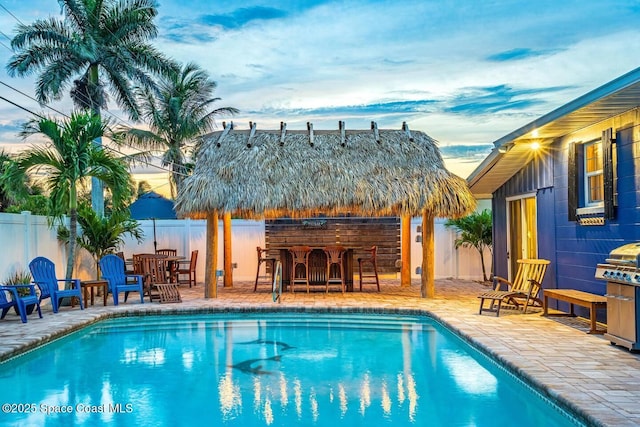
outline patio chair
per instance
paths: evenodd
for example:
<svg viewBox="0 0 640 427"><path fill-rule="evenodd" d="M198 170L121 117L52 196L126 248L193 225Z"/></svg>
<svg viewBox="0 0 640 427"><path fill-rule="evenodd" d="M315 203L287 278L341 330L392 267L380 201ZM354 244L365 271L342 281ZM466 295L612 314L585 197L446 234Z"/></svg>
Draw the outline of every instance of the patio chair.
<svg viewBox="0 0 640 427"><path fill-rule="evenodd" d="M125 263L118 255L107 255L99 260L99 264L102 277L108 282L108 292L112 293L114 305L119 305L119 293L125 292L124 301L125 303L130 292L138 292L139 294L141 303L144 303L144 297L143 280L142 275L130 274L125 274Z"/></svg>
<svg viewBox="0 0 640 427"><path fill-rule="evenodd" d="M169 282L176 282L178 274L177 271L177 262L173 261L168 261L167 264L166 275ZM156 249L155 252L158 255L163 255L167 257L177 257L177 249Z"/></svg>
<svg viewBox="0 0 640 427"><path fill-rule="evenodd" d="M198 250L193 250L191 253L191 258L187 261L179 261L176 272L177 282L179 284L184 284L188 283L190 288L193 286L196 286L196 270L197 264ZM187 278L182 278L179 276L185 276L186 274Z"/></svg>
<svg viewBox="0 0 640 427"><path fill-rule="evenodd" d="M311 248L308 246L294 246L288 249L292 258L291 281L290 279L291 292L294 292L294 288L297 283L306 285L307 294L309 292L310 279L309 274L309 259L311 252Z"/></svg>
<svg viewBox="0 0 640 427"><path fill-rule="evenodd" d="M344 254L345 256L346 250L344 246L326 246L324 250L327 260L326 283L326 291L328 294L330 284L337 284L341 286L342 294L346 293L345 292ZM331 274L333 269L333 274Z"/></svg>
<svg viewBox="0 0 640 427"><path fill-rule="evenodd" d="M39 302L46 298L50 298L52 304L53 312L57 313L62 299L68 297L72 298L71 303L73 308L74 302L74 298L78 299L81 310L84 309L81 293L81 287L80 280L75 278L69 279L57 279L55 269L55 264L50 260L44 257L35 257L29 264L29 268L34 282L39 288L41 292ZM65 284L70 283L71 287L68 289L59 289L59 283Z"/></svg>
<svg viewBox="0 0 640 427"><path fill-rule="evenodd" d="M270 265L271 269L271 276L272 274L271 283L273 280L273 274L275 270L275 266L277 259L274 257L269 257L266 250L263 249L259 246L257 246L257 265L256 278L254 286L254 292L256 292L258 283L259 277L260 268L263 263L266 265Z"/></svg>
<svg viewBox="0 0 640 427"><path fill-rule="evenodd" d="M372 246L369 250L370 255L367 257L358 258L359 276L360 291L362 291L363 284L375 284L379 293L380 291L380 287L378 274L377 269L377 246ZM372 271L366 271L363 267L369 263L372 267Z"/></svg>
<svg viewBox="0 0 640 427"><path fill-rule="evenodd" d="M166 264L165 255L144 254L139 256L140 257L143 276L143 282L144 294L149 296L151 302L156 299L161 303L182 302L178 286L176 283L167 283Z"/></svg>
<svg viewBox="0 0 640 427"><path fill-rule="evenodd" d="M36 308L40 318L43 318L38 298L35 291L35 285L25 284L19 284L21 285L5 286L0 286L0 307L2 311L0 319L4 319L8 311L13 307L20 316L22 323L27 323L27 307L32 305ZM31 294L24 296L20 296L18 292L18 288L29 288Z"/></svg>
<svg viewBox="0 0 640 427"><path fill-rule="evenodd" d="M542 282L550 261L542 259L521 259L517 260L518 268L516 275L513 281L511 282L504 278L498 276L494 276L494 291L486 292L478 296L480 299L479 315L484 311L495 312L498 318L503 301L504 302L518 309L522 306L525 314L528 307L543 307L543 301L538 297L542 286ZM490 304L488 308L483 307L485 300L489 300ZM502 290L503 285L506 285L506 290Z"/></svg>

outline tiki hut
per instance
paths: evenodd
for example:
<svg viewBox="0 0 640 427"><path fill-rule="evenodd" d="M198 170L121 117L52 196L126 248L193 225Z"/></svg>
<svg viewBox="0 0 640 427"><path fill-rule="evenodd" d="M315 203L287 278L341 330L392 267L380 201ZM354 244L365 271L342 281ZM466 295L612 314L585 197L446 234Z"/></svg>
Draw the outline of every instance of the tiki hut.
<svg viewBox="0 0 640 427"><path fill-rule="evenodd" d="M404 219L422 215L423 222L423 265L433 266L433 218L438 217L460 217L473 211L476 202L463 179L447 171L435 141L423 132L411 132L404 123L402 130L382 130L373 123L370 130L346 130L341 121L338 131L315 131L310 123L306 131L287 131L285 123L280 130L258 130L252 122L250 130L235 130L232 125L226 125L224 130L207 135L199 152L193 175L185 179L183 187L176 201L176 210L180 216L208 219L208 249L214 249L207 254L207 288L215 277L217 219L219 214L249 218L303 217L321 213L335 216L348 213L369 216L399 215ZM433 293L433 268L423 268L423 297Z"/></svg>

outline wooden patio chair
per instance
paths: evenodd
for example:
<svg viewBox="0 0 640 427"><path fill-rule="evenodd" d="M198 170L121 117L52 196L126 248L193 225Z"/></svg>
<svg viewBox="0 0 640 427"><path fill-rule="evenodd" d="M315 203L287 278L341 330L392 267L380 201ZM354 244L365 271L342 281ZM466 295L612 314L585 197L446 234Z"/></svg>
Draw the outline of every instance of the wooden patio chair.
<svg viewBox="0 0 640 427"><path fill-rule="evenodd" d="M149 296L150 301L158 300L161 303L182 302L178 286L176 283L168 283L165 256L157 254L145 254L140 256L143 279L144 294Z"/></svg>
<svg viewBox="0 0 640 427"><path fill-rule="evenodd" d="M345 291L344 257L346 250L344 246L328 246L323 249L327 258L326 285L326 292L329 293L329 284L337 284L341 286L341 290L344 295Z"/></svg>
<svg viewBox="0 0 640 427"><path fill-rule="evenodd" d="M380 292L380 287L378 274L377 267L377 246L373 246L368 250L370 254L368 257L362 257L357 259L358 263L359 271L359 275L360 291L362 291L363 284L375 284L377 287L377 291ZM367 264L371 264L372 270L368 271L362 268Z"/></svg>
<svg viewBox="0 0 640 427"><path fill-rule="evenodd" d="M198 250L192 250L190 260L180 261L178 262L178 266L176 271L178 284L184 284L188 283L190 288L193 286L196 286L197 281L196 278L196 270L197 264ZM187 278L182 278L179 276L187 276Z"/></svg>
<svg viewBox="0 0 640 427"><path fill-rule="evenodd" d="M256 292L259 279L260 268L263 263L266 265L270 265L271 276L271 282L273 282L273 276L275 269L277 258L268 256L268 252L264 249L257 245L257 265L256 278L254 286L254 292Z"/></svg>
<svg viewBox="0 0 640 427"><path fill-rule="evenodd" d="M291 254L292 260L291 279L290 284L292 293L293 292L296 284L305 284L306 286L307 293L309 293L310 278L309 275L309 257L311 253L311 248L308 246L294 246L288 249Z"/></svg>
<svg viewBox="0 0 640 427"><path fill-rule="evenodd" d="M486 292L478 296L480 299L480 304L479 315L484 311L495 312L498 317L503 302L518 309L522 306L524 314L528 307L542 307L543 303L539 296L545 274L550 261L542 259L517 259L518 269L513 282L498 276L494 276L494 291ZM483 307L485 300L489 300L490 304L488 308ZM507 290L502 290L504 284Z"/></svg>
<svg viewBox="0 0 640 427"><path fill-rule="evenodd" d="M178 277L178 273L177 271L178 267L178 263L174 261L169 261L167 264L166 272L169 282L176 282ZM177 257L177 249L158 249L154 251L158 255L163 255L169 257Z"/></svg>

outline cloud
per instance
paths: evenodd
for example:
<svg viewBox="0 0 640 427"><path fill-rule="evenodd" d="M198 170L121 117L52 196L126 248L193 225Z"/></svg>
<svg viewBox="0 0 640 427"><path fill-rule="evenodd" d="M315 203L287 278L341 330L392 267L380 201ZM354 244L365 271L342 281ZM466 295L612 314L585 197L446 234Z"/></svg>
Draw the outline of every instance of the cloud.
<svg viewBox="0 0 640 427"><path fill-rule="evenodd" d="M480 114L495 113L511 110L525 110L536 105L544 104L545 100L535 96L552 92L558 92L570 88L569 86L563 86L538 89L514 89L507 84L497 85L497 86L474 88L470 90L465 90L461 93L455 96L451 102L451 106L448 107L443 111L451 113Z"/></svg>
<svg viewBox="0 0 640 427"><path fill-rule="evenodd" d="M549 55L558 52L562 49L557 49L535 50L528 48L517 48L509 50L490 55L486 59L490 61L500 62L509 61L520 60Z"/></svg>
<svg viewBox="0 0 640 427"><path fill-rule="evenodd" d="M359 105L329 106L313 108L271 108L259 111L248 111L249 114L255 113L264 114L284 114L300 116L302 115L306 116L329 115L333 116L340 115L349 116L347 115L360 116L365 115L370 116L382 114L394 114L423 113L433 109L438 102L434 100L411 100L407 101L391 101Z"/></svg>
<svg viewBox="0 0 640 427"><path fill-rule="evenodd" d="M226 29L237 29L243 27L252 21L261 20L271 20L284 18L288 15L286 11L270 7L258 6L252 6L254 7L239 8L228 14L202 15L199 19L200 23L209 26L219 26Z"/></svg>

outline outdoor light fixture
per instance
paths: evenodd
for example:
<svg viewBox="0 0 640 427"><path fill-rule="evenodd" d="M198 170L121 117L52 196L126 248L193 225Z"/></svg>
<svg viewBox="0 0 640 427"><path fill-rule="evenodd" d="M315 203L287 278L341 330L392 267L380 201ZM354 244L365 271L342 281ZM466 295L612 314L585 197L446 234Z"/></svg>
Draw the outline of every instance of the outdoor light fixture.
<svg viewBox="0 0 640 427"><path fill-rule="evenodd" d="M498 147L498 152L502 154L504 154L511 150L513 148L514 144L512 143L508 143Z"/></svg>
<svg viewBox="0 0 640 427"><path fill-rule="evenodd" d="M531 143L531 149L534 150L538 150L540 147L540 143L538 142L535 142Z"/></svg>

